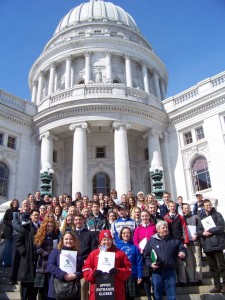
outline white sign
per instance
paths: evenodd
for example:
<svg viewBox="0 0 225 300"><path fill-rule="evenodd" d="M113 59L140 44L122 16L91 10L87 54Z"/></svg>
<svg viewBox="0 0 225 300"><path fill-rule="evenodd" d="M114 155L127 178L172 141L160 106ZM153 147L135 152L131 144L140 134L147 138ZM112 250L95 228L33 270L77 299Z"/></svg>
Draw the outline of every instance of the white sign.
<svg viewBox="0 0 225 300"><path fill-rule="evenodd" d="M110 270L115 267L115 252L112 252L100 251L99 256L97 270L101 270L103 272L109 273L109 269Z"/></svg>
<svg viewBox="0 0 225 300"><path fill-rule="evenodd" d="M76 273L77 257L77 251L63 250L61 250L60 256L60 260L59 268L67 273Z"/></svg>
<svg viewBox="0 0 225 300"><path fill-rule="evenodd" d="M141 250L145 250L144 249L147 243L147 238L144 238L144 240L143 238L139 244L139 247Z"/></svg>
<svg viewBox="0 0 225 300"><path fill-rule="evenodd" d="M206 231L214 227L216 227L216 226L211 216L209 216L201 220L201 222L203 226Z"/></svg>

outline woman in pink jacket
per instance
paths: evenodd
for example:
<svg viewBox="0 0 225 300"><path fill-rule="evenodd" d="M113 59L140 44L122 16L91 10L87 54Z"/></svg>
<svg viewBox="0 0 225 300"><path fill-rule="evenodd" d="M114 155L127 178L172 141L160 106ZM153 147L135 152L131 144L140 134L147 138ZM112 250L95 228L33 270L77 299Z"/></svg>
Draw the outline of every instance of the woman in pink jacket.
<svg viewBox="0 0 225 300"><path fill-rule="evenodd" d="M153 235L156 233L156 227L151 218L150 214L147 210L143 210L141 213L141 224L135 229L134 234L133 241L140 251L142 253L145 246L147 242L151 237ZM143 270L143 276L142 280L145 292L148 299L149 300L151 300L151 289L150 276L150 272L148 268L144 265Z"/></svg>
<svg viewBox="0 0 225 300"><path fill-rule="evenodd" d="M97 269L99 253L100 253L100 247L105 247L106 251L115 252L115 267L110 270L109 272L114 278L115 295L115 299L122 300L126 300L124 282L128 279L131 274L131 264L125 253L117 248L113 243L111 232L108 230L103 230L100 232L99 239L100 246L99 248L91 252L88 257L84 264L82 269L83 273L83 276L85 280L91 283L90 288L90 293L89 300L95 300L95 294L96 284L95 286L96 278L103 272Z"/></svg>

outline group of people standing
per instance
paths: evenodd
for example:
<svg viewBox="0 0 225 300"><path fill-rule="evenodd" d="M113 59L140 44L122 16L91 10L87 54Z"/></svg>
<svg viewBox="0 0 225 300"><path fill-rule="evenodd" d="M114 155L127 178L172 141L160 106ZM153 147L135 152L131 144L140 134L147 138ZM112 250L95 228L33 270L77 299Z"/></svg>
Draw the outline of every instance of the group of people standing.
<svg viewBox="0 0 225 300"><path fill-rule="evenodd" d="M215 210L210 201L202 197L201 193L196 194L196 200L192 212L189 203L184 203L181 195L176 202L171 200L170 193L164 192L161 205L155 199L154 194L150 194L145 197L143 192L138 192L136 196L130 191L118 199L116 190L112 190L109 197L102 194L95 195L90 199L78 192L73 200L71 196L66 194L52 198L46 195L42 198L39 192L34 195L29 194L27 199L23 201L20 210L18 200L12 200L9 209L5 212L3 237L5 241L5 248L2 261L2 266L12 266L10 284L21 283L21 300L27 300L44 299L54 299L53 278L55 277L61 280L78 282L80 287L80 295L77 299L86 300L94 300L96 279L103 273L98 269L98 256L102 248L106 251L115 252L115 265L108 273L114 278L115 290L115 299L131 300L139 295L140 285L144 288L148 300L150 300L152 287L154 300L161 300L165 291L168 300L176 300L176 286L198 285L202 284L202 248L206 257L214 283L212 293L225 292L225 265L223 253L224 246L224 220L221 214ZM62 250L69 250L78 251L76 273L67 273L59 268L59 258ZM205 228L205 218L213 224Z"/></svg>

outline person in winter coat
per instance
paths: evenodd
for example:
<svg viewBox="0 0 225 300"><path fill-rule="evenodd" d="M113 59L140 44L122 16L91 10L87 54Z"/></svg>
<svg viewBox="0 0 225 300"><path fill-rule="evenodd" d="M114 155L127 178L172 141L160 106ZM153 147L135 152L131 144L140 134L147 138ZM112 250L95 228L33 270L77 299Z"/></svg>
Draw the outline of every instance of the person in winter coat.
<svg viewBox="0 0 225 300"><path fill-rule="evenodd" d="M74 280L78 282L80 285L80 280L82 276L81 267L82 262L80 254L80 244L78 240L75 236L71 231L67 231L69 232L65 232L63 236L62 235L58 244L57 248L53 249L53 250L49 256L47 266L47 270L51 275L49 282L48 295L48 299L54 299L53 284L53 277L55 277L63 281L70 281ZM59 268L61 250L69 250L76 251L78 252L77 259L76 273L68 273L64 271ZM78 295L74 300L80 300L80 295Z"/></svg>
<svg viewBox="0 0 225 300"><path fill-rule="evenodd" d="M37 257L34 242L34 237L38 229L39 225L39 214L40 216L39 210L35 209L30 212L30 222L23 226L21 226L21 230L19 232L17 240L17 248L20 255L20 258L18 274L18 280L21 281L21 287L20 291L21 295L21 300L36 300L36 296L38 291L34 286L34 282L36 269L36 261Z"/></svg>
<svg viewBox="0 0 225 300"><path fill-rule="evenodd" d="M225 245L224 231L225 227L223 216L218 212L216 210L212 205L210 200L206 199L203 201L204 209L204 214L201 216L197 226L197 235L200 239L201 244L207 260L212 277L214 281L214 287L209 291L212 293L218 293L222 292L225 293L225 262L223 252ZM204 224L204 218L205 222L209 222L210 226L206 227L207 226L202 224ZM221 285L220 278L223 280ZM207 217L211 219L206 220Z"/></svg>
<svg viewBox="0 0 225 300"><path fill-rule="evenodd" d="M144 210L141 213L141 224L135 229L134 234L133 241L139 250L142 255L143 251L143 250L147 242L151 237L153 235L156 233L156 227L149 212L150 211ZM142 283L148 300L151 300L151 288L150 273L149 268L147 268L144 263L143 268L143 274Z"/></svg>
<svg viewBox="0 0 225 300"><path fill-rule="evenodd" d="M127 257L125 253L118 249L113 243L113 239L110 230L103 230L100 232L99 239L100 246L99 248L91 252L88 257L83 266L83 275L86 281L90 281L90 293L89 300L95 300L96 277L103 273L101 270L97 270L98 260L99 255L100 251L100 247L105 247L106 251L115 252L115 267L110 270L109 273L110 275L114 276L115 295L115 299L124 300L126 299L125 295L125 291L124 282L128 279L131 274L131 263Z"/></svg>
<svg viewBox="0 0 225 300"><path fill-rule="evenodd" d="M12 265L12 251L13 233L13 229L12 225L13 215L14 212L18 212L19 202L17 199L13 199L10 204L10 208L6 210L6 211L3 218L4 227L2 237L4 240L5 245L3 253L2 262L2 266L4 267L8 267Z"/></svg>
<svg viewBox="0 0 225 300"><path fill-rule="evenodd" d="M119 237L121 241L121 242L117 244L117 247L125 253L130 261L132 265L132 273L125 283L126 299L127 300L132 300L135 298L133 297L138 297L138 284L140 284L142 280L143 272L143 263L141 255L139 250L134 244L132 240L132 232L130 228L128 227L122 227L124 228L120 231L120 235Z"/></svg>
<svg viewBox="0 0 225 300"><path fill-rule="evenodd" d="M189 242L187 245L187 250L188 254L186 260L186 269L185 267L187 278L188 276L189 285L198 285L202 284L202 266L201 253L201 249L200 244L198 236L197 238L196 227L198 222L198 218L197 216L192 214L191 211L190 205L187 203L183 203L182 207L183 211L183 216L187 226L187 228L191 228L191 227L195 229L195 233L194 234L189 236Z"/></svg>
<svg viewBox="0 0 225 300"><path fill-rule="evenodd" d="M154 296L154 300L163 300L163 291L165 286L167 300L176 300L176 278L177 258L184 259L187 253L186 249L181 241L173 238L169 235L168 224L166 221L159 221L156 226L157 234L153 235L146 245L143 252L146 266L152 269L152 280Z"/></svg>
<svg viewBox="0 0 225 300"><path fill-rule="evenodd" d="M53 246L54 241L58 242L58 236L56 232L56 225L55 220L50 219L46 218L42 223L36 234L34 239L34 243L36 246L36 251L38 256L36 268L36 274L35 278L34 287L40 288L39 289L39 300L42 300L47 299L47 295L49 282L49 275L47 272L47 266L48 258L50 254L53 249L54 244Z"/></svg>

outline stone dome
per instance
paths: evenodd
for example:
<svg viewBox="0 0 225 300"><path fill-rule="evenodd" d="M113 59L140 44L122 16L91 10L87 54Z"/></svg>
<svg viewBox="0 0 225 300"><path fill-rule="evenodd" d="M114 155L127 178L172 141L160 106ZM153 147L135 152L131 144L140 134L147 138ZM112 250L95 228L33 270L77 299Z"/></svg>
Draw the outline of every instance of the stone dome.
<svg viewBox="0 0 225 300"><path fill-rule="evenodd" d="M104 0L90 0L89 2L80 4L80 5L70 10L61 20L55 31L54 36L67 28L74 25L93 21L97 21L110 22L120 24L130 28L135 31L139 32L138 28L135 22L131 16L120 7L115 5L110 2L104 2Z"/></svg>

